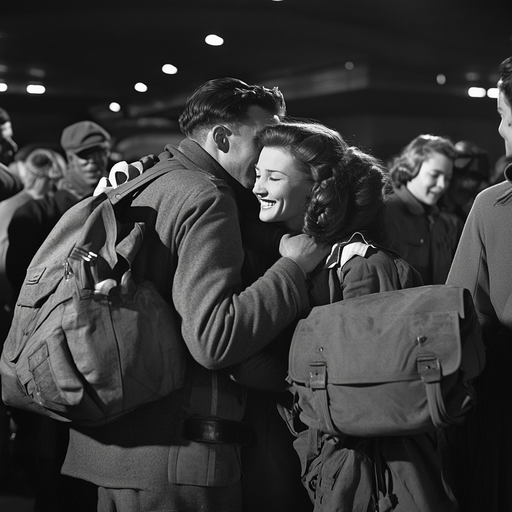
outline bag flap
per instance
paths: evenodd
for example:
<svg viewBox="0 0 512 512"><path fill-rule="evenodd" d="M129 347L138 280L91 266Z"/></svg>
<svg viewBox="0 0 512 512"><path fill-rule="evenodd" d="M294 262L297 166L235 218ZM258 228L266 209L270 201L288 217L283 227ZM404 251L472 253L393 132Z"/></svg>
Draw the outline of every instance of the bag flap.
<svg viewBox="0 0 512 512"><path fill-rule="evenodd" d="M326 364L328 382L332 384L366 384L418 379L417 358L423 356L434 356L440 360L443 375L449 375L459 368L462 355L459 319L464 317L464 289L445 285L432 285L367 295L313 308L309 316L299 322L293 336L290 352L289 367L290 377L297 383L309 385L311 369L310 365L316 362Z"/></svg>

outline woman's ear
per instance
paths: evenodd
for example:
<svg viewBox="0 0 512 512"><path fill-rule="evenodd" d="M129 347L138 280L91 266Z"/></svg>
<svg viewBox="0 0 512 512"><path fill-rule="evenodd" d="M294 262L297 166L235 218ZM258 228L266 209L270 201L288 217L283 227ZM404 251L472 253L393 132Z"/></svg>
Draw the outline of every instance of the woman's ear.
<svg viewBox="0 0 512 512"><path fill-rule="evenodd" d="M228 153L230 146L229 137L233 134L230 129L223 125L218 125L213 128L213 134L212 132L213 139L217 147L220 151L224 153Z"/></svg>

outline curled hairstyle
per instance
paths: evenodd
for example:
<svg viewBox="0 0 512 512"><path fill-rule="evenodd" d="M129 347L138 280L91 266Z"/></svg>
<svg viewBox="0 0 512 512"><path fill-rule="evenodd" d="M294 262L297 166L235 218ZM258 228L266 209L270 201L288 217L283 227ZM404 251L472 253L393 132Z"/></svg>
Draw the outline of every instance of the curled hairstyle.
<svg viewBox="0 0 512 512"><path fill-rule="evenodd" d="M444 155L453 161L457 155L454 145L449 139L445 137L427 134L422 134L413 139L402 151L397 157L393 158L389 165L389 170L392 181L397 186L403 185L417 176L423 163L427 160L431 158L434 153L439 153Z"/></svg>
<svg viewBox="0 0 512 512"><path fill-rule="evenodd" d="M503 61L500 65L499 70L500 78L497 85L500 91L503 92L504 96L510 107L512 107L512 56Z"/></svg>
<svg viewBox="0 0 512 512"><path fill-rule="evenodd" d="M207 130L217 124L227 123L234 124L244 122L248 117L248 109L252 106L257 106L280 118L285 116L286 108L284 97L277 87L270 89L260 85L249 85L238 79L228 77L208 81L200 86L187 98L184 110L179 119L179 125L181 130L187 137L200 138L203 131Z"/></svg>
<svg viewBox="0 0 512 512"><path fill-rule="evenodd" d="M323 243L334 243L342 241L357 231L364 233L368 240L377 243L383 242L385 237L384 218L384 192L388 184L388 176L385 169L377 159L355 147L350 147L343 139L339 133L322 125L310 122L295 121L265 127L259 135L259 142L262 147L282 148L293 156L298 164L298 169L305 173L314 184L305 211L303 232Z"/></svg>
<svg viewBox="0 0 512 512"><path fill-rule="evenodd" d="M55 151L44 148L39 148L32 151L21 166L20 176L25 187L29 189L33 187L38 179L43 179L48 182L52 181L55 183L65 175L66 169L66 162L63 156Z"/></svg>

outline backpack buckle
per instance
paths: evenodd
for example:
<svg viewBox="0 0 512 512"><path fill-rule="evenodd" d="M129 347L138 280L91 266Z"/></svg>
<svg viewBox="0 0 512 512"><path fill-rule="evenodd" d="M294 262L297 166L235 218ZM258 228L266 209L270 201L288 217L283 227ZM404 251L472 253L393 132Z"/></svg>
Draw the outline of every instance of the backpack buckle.
<svg viewBox="0 0 512 512"><path fill-rule="evenodd" d="M438 382L441 380L441 366L439 360L436 356L433 355L429 356L419 356L417 359L417 369L422 381L425 383L429 383Z"/></svg>
<svg viewBox="0 0 512 512"><path fill-rule="evenodd" d="M326 362L312 362L310 365L310 385L311 389L325 389L326 387L327 373Z"/></svg>

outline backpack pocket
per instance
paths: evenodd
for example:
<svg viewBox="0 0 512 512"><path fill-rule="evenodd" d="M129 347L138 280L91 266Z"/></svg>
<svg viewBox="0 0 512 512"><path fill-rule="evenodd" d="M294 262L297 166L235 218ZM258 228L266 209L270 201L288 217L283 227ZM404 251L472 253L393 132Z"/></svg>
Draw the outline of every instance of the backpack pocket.
<svg viewBox="0 0 512 512"><path fill-rule="evenodd" d="M314 512L367 512L372 498L372 462L362 451L330 444L326 442L323 446L320 454L313 460L307 473L304 478L304 483L314 504Z"/></svg>

